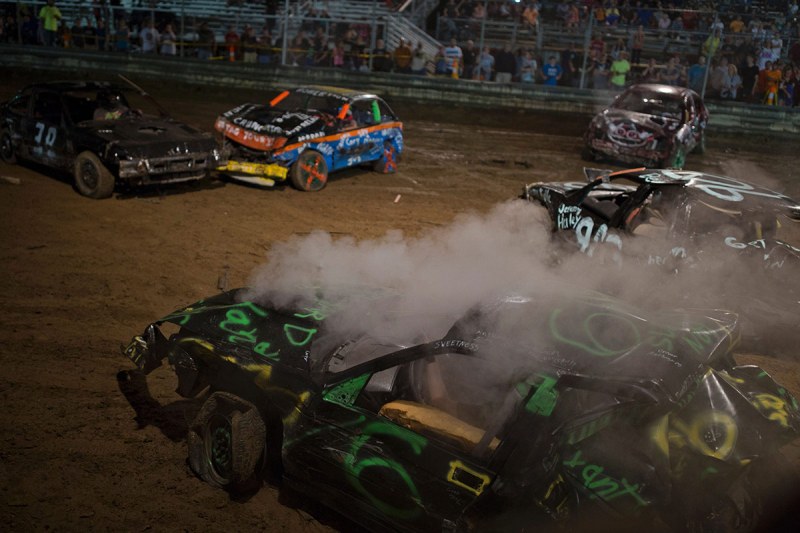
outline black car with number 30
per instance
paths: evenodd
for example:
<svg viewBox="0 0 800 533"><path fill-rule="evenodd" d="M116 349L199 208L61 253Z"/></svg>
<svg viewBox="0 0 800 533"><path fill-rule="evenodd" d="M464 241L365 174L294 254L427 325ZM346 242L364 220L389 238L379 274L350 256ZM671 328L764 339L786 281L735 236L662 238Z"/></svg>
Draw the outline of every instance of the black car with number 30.
<svg viewBox="0 0 800 533"><path fill-rule="evenodd" d="M0 104L0 156L5 163L14 163L20 158L73 173L75 188L83 195L92 198L106 198L112 195L116 185L140 185L170 183L203 178L221 162L213 136L173 119L143 91L105 82L64 82L35 83L23 89L7 102Z"/></svg>

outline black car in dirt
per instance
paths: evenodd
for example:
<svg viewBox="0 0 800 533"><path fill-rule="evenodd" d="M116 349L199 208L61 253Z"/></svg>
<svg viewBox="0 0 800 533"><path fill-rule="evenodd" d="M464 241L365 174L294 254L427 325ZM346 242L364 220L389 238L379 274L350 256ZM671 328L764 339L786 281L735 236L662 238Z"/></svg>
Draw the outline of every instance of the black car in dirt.
<svg viewBox="0 0 800 533"><path fill-rule="evenodd" d="M34 84L23 89L10 100L0 104L0 158L7 163L14 163L20 158L70 172L73 176L76 189L83 195L93 198L108 198L117 185L163 184L203 178L221 163L213 136L173 119L143 91L105 82L79 82L65 81Z"/></svg>
<svg viewBox="0 0 800 533"><path fill-rule="evenodd" d="M233 493L256 491L270 468L295 487L375 531L518 531L545 525L573 528L624 524L626 531L651 530L652 523L680 531L726 531L778 519L788 474L777 448L799 437L800 417L796 400L758 367L737 365L731 351L737 339L736 316L720 311L647 313L601 294L558 289L529 296L509 296L476 306L435 341L399 343L379 331L339 330L336 307L319 301L287 308L255 303L245 291L228 291L178 310L145 328L123 351L146 374L168 361L178 376L177 394L204 402L188 431L189 465L201 479ZM120 373L121 383L140 380L139 369Z"/></svg>
<svg viewBox="0 0 800 533"><path fill-rule="evenodd" d="M641 168L626 170L583 169L588 182L540 182L526 185L521 197L546 209L554 236L567 244L567 248L584 253L597 264L608 259L613 263L629 262L646 267L653 266L665 272L712 278L712 273L729 285L704 284L709 292L698 291L692 296L719 302L748 318L743 326L749 338L771 339L768 332L784 331L796 339L800 331L800 290L796 281L800 275L800 203L782 194L733 178L692 171Z"/></svg>
<svg viewBox="0 0 800 533"><path fill-rule="evenodd" d="M630 87L616 97L609 107L596 115L585 132L583 157L588 160L604 157L626 163L658 168L683 168L687 155L692 152L701 153L705 151L705 130L709 117L708 112L701 97L691 89L661 84L638 84Z"/></svg>

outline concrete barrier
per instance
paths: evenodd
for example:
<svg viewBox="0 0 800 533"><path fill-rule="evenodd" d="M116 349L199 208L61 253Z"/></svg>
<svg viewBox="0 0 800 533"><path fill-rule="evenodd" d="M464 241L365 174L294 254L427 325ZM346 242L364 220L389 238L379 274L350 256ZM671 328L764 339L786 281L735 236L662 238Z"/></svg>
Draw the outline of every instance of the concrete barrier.
<svg viewBox="0 0 800 533"><path fill-rule="evenodd" d="M90 51L0 45L0 68L7 69L41 70L72 78L85 76L97 79L111 79L119 73L136 79L169 80L192 84L270 90L306 84L334 85L375 92L388 99L434 104L555 112L588 116L607 105L613 97L612 93L561 87L511 85L446 78L344 71L336 69L289 67L219 61L202 61L191 58L175 58L134 54L128 55ZM711 115L709 132L734 133L744 132L791 137L800 134L800 109L749 105L736 102L724 103L708 102Z"/></svg>

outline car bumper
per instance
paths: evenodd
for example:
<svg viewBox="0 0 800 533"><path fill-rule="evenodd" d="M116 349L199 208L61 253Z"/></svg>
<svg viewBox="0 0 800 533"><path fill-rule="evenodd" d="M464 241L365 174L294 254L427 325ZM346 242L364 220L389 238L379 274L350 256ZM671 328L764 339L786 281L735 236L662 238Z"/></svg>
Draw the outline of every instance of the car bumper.
<svg viewBox="0 0 800 533"><path fill-rule="evenodd" d="M141 158L119 161L119 179L138 181L142 183L167 183L191 180L205 177L211 169L215 168L221 163L221 158L217 149L210 152L203 152L183 154L173 156L153 158Z"/></svg>
<svg viewBox="0 0 800 533"><path fill-rule="evenodd" d="M272 186L277 181L284 181L288 175L288 168L279 164L273 163L268 164L228 160L224 165L218 166L216 170L227 174L234 179L258 185Z"/></svg>

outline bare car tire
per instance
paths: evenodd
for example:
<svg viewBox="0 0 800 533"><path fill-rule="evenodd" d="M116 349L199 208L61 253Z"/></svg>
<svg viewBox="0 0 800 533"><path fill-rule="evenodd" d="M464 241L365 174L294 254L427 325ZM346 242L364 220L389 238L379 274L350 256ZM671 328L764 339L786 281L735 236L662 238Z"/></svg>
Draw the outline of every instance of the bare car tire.
<svg viewBox="0 0 800 533"><path fill-rule="evenodd" d="M110 197L113 193L115 182L114 176L110 172L95 154L88 151L78 154L74 163L74 175L75 185L80 194L90 198L101 199Z"/></svg>
<svg viewBox="0 0 800 533"><path fill-rule="evenodd" d="M264 420L256 407L242 398L226 392L214 392L205 402L198 413L188 432L189 463L192 470L202 479L209 484L235 494L254 492L261 486L261 471L265 453L266 433Z"/></svg>
<svg viewBox="0 0 800 533"><path fill-rule="evenodd" d="M0 159L7 164L15 164L17 161L16 154L14 150L13 141L9 132L4 129L0 134Z"/></svg>
<svg viewBox="0 0 800 533"><path fill-rule="evenodd" d="M14 151L14 142L11 138L11 133L7 130L3 130L0 134L0 158L5 163L12 165L17 162L17 155Z"/></svg>
<svg viewBox="0 0 800 533"><path fill-rule="evenodd" d="M290 177L292 185L299 190L307 192L313 192L321 190L326 186L328 177L328 169L327 164L322 154L314 150L306 150L300 154L297 160L292 166L290 170Z"/></svg>

